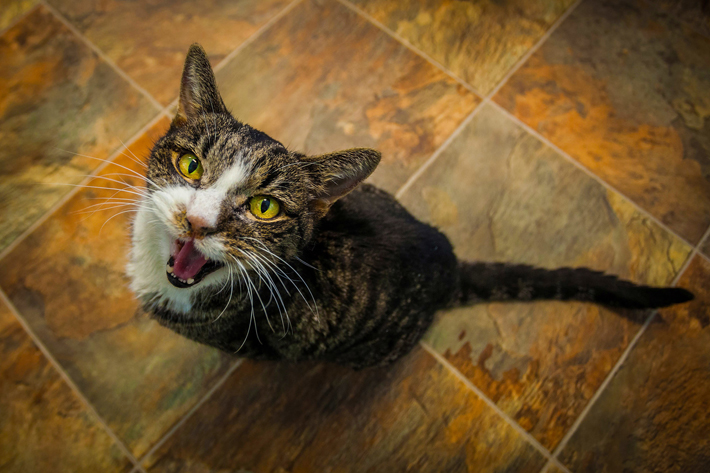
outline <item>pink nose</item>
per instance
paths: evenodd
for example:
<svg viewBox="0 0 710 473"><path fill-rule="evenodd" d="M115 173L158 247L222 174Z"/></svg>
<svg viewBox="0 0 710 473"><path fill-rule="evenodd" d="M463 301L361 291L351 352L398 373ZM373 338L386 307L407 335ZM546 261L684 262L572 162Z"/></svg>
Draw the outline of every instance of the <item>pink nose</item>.
<svg viewBox="0 0 710 473"><path fill-rule="evenodd" d="M214 231L214 229L205 219L198 215L187 215L186 217L190 225L192 231L196 233L200 233L205 234Z"/></svg>

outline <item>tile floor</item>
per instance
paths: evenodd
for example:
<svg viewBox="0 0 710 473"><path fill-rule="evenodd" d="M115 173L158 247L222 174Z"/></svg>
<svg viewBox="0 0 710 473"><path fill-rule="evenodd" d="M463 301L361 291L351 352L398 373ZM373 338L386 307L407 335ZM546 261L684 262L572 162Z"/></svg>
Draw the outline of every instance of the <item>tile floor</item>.
<svg viewBox="0 0 710 473"><path fill-rule="evenodd" d="M86 0L4 0L0 14L0 165L0 299L0 471L252 472L377 471L575 472L709 471L710 464L710 11L694 1L596 0L426 1L314 0L133 2ZM371 180L397 196L416 216L443 229L462 258L530 263L543 266L585 265L640 282L692 288L698 298L688 305L638 315L638 324L600 307L580 303L488 304L442 313L419 348L393 367L356 372L328 365L242 362L178 337L147 319L127 289L124 271L129 214L85 211L121 187L113 179L126 168L140 171L151 142L166 129L174 106L184 54L192 41L201 41L210 55L225 101L234 114L294 148L314 153L352 146L377 147L385 157ZM89 188L54 185L91 183Z"/></svg>

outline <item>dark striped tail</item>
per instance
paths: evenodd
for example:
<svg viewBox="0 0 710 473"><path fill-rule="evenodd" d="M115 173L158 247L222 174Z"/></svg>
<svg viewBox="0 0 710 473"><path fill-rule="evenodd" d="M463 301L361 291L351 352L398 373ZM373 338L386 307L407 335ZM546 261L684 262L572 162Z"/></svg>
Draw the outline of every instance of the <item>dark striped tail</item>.
<svg viewBox="0 0 710 473"><path fill-rule="evenodd" d="M463 305L476 302L489 301L571 300L591 302L606 306L633 309L657 308L690 301L695 297L691 292L681 288L661 288L637 285L610 275L584 268L564 268L549 270L523 265L512 265L496 263L476 263L460 262L459 266L460 272L460 287L459 304Z"/></svg>

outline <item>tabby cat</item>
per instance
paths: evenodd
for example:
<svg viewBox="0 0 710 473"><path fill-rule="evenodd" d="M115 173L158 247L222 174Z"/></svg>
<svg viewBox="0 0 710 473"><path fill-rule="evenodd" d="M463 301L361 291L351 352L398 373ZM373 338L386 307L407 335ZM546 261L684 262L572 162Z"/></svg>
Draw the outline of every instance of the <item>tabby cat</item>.
<svg viewBox="0 0 710 473"><path fill-rule="evenodd" d="M551 299L589 301L608 306L639 309L661 307L690 300L694 295L683 289L640 286L586 269L541 270L529 266L458 261L447 238L435 229L414 219L389 193L363 183L381 161L378 151L358 148L311 157L289 150L277 141L232 117L218 92L213 72L203 49L195 44L189 50L182 78L178 110L168 132L153 146L148 163L147 190L133 223L131 256L128 271L133 289L151 315L162 324L192 340L255 359L326 360L358 368L392 362L406 354L426 332L437 310L483 301Z"/></svg>

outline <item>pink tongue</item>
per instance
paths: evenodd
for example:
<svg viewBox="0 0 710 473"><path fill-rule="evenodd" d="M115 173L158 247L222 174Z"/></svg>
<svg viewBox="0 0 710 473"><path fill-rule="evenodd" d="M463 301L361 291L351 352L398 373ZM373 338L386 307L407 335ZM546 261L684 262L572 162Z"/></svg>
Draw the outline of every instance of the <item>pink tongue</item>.
<svg viewBox="0 0 710 473"><path fill-rule="evenodd" d="M175 260L173 270L174 275L184 280L187 280L194 277L206 263L207 261L203 255L194 247L194 239L192 239L187 241L175 256Z"/></svg>

